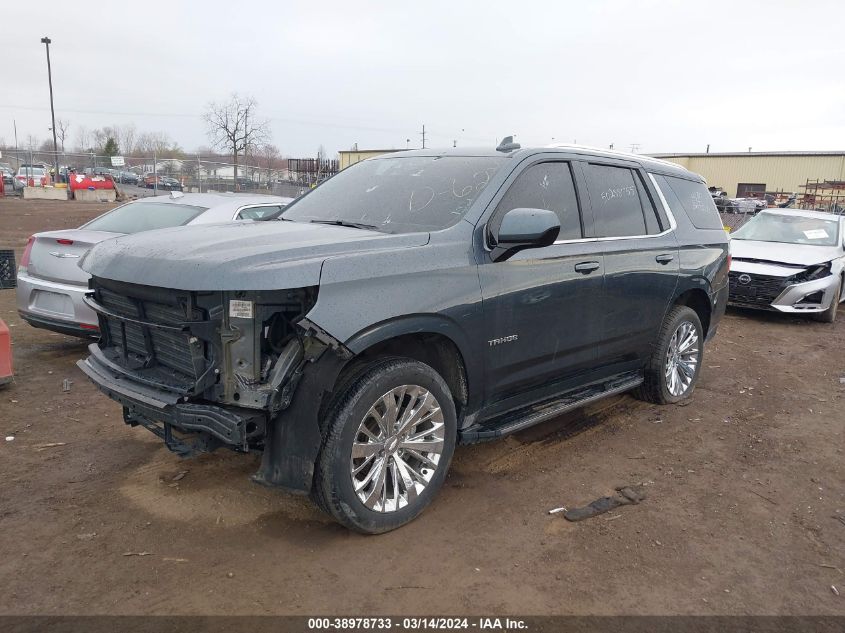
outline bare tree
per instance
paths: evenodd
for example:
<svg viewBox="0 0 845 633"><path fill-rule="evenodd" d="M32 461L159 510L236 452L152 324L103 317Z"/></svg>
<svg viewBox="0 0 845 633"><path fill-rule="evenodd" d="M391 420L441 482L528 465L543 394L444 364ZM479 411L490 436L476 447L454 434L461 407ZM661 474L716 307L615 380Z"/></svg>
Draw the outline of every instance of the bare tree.
<svg viewBox="0 0 845 633"><path fill-rule="evenodd" d="M69 134L70 122L66 119L58 119L56 122L56 129L57 135L60 141L62 154L65 150L65 142Z"/></svg>
<svg viewBox="0 0 845 633"><path fill-rule="evenodd" d="M135 150L137 131L134 124L130 124L125 126L113 125L102 128L102 131L106 138L113 138L117 143L121 149L121 154L132 154Z"/></svg>
<svg viewBox="0 0 845 633"><path fill-rule="evenodd" d="M98 128L91 131L91 144L97 153L101 153L101 151L110 136L110 131L108 128L100 129Z"/></svg>
<svg viewBox="0 0 845 633"><path fill-rule="evenodd" d="M83 152L91 149L91 136L89 130L84 126L78 126L76 137L76 149Z"/></svg>
<svg viewBox="0 0 845 633"><path fill-rule="evenodd" d="M172 141L167 133L158 131L160 132L144 132L138 135L135 145L135 151L143 155L150 156L154 154L160 157L178 158L182 155L182 151L178 144Z"/></svg>
<svg viewBox="0 0 845 633"><path fill-rule="evenodd" d="M233 161L235 185L238 189L238 156L247 153L263 144L269 137L269 122L265 120L259 120L256 115L257 101L252 97L240 97L237 93L233 93L228 101L219 103L213 102L208 104L204 117L207 127L207 133L210 140L215 147L231 152Z"/></svg>
<svg viewBox="0 0 845 633"><path fill-rule="evenodd" d="M278 165L280 154L279 148L272 144L266 143L259 148L257 154L267 171L267 183L269 188L273 171L278 169Z"/></svg>
<svg viewBox="0 0 845 633"><path fill-rule="evenodd" d="M131 123L121 128L115 127L116 138L124 154L131 155L135 152L136 147L137 131L135 125Z"/></svg>

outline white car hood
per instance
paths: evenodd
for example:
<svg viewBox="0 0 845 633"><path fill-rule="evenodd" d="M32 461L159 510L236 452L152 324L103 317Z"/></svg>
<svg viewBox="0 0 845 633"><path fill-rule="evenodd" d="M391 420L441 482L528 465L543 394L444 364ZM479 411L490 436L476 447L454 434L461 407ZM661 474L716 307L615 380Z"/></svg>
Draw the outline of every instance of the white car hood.
<svg viewBox="0 0 845 633"><path fill-rule="evenodd" d="M837 246L820 246L735 239L731 239L731 254L734 259L753 259L767 262L807 266L827 262L844 254Z"/></svg>

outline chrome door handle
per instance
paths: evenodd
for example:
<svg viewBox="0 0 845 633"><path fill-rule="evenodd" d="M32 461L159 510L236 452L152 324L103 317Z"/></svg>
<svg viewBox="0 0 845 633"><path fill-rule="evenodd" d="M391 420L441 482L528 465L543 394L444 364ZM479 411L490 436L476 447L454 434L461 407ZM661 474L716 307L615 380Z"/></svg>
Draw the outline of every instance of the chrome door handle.
<svg viewBox="0 0 845 633"><path fill-rule="evenodd" d="M663 254L655 257L656 262L664 265L669 263L674 260L674 255L670 254Z"/></svg>
<svg viewBox="0 0 845 633"><path fill-rule="evenodd" d="M579 263L574 266L575 271L579 272L586 275L591 273L596 270L600 268L600 263L595 261L588 261Z"/></svg>

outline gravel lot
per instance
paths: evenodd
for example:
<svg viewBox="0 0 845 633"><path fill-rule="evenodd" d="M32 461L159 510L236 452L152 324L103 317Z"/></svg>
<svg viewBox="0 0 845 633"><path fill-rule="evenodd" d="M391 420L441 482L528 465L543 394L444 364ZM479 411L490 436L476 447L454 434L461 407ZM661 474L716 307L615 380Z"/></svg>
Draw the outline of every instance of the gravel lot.
<svg viewBox="0 0 845 633"><path fill-rule="evenodd" d="M691 401L681 406L657 407L623 396L566 416L498 442L458 448L448 482L431 508L410 526L379 537L362 537L336 526L305 500L249 483L259 457L220 452L190 461L180 460L148 431L123 425L120 407L95 390L73 363L85 354L85 342L29 327L17 317L13 291L0 292L0 315L11 327L17 381L0 392L0 434L15 438L0 444L0 613L6 614L481 614L845 614L845 416L843 412L845 311L832 326L771 314L729 311L715 340L707 347L701 382ZM110 205L0 199L0 248L16 247L19 258L27 237L34 231L78 226ZM647 482L647 500L577 524L547 513L552 507L585 505L620 485ZM64 378L73 381L69 392L61 391Z"/></svg>

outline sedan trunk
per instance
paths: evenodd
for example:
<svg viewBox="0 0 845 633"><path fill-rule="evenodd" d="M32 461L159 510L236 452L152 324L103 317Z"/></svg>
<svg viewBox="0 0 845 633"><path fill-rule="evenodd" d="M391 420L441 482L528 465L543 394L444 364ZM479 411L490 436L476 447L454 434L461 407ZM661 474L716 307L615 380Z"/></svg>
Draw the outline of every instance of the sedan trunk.
<svg viewBox="0 0 845 633"><path fill-rule="evenodd" d="M119 233L81 230L67 230L35 234L28 267L28 275L42 279L62 283L87 286L89 275L78 266L81 257L94 245L104 240L119 236Z"/></svg>

